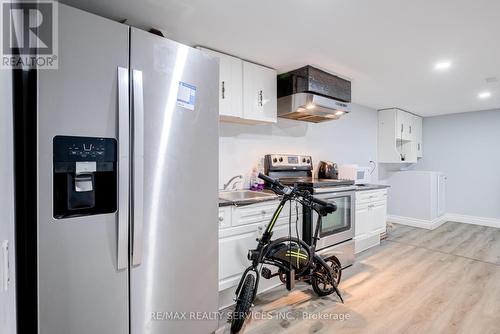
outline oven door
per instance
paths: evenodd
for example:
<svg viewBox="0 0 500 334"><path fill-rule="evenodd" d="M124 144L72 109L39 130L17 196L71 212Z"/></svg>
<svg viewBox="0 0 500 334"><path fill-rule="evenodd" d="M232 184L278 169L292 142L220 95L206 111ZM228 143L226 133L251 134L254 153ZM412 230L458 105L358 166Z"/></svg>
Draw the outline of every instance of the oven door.
<svg viewBox="0 0 500 334"><path fill-rule="evenodd" d="M354 203L355 197L354 192L347 192L320 194L314 196L329 202L334 202L337 206L337 211L322 218L322 225L319 231L319 239L317 243L317 248L318 250L338 244L342 242L350 240L354 237ZM318 215L314 211L312 216L313 228L312 233L315 233Z"/></svg>

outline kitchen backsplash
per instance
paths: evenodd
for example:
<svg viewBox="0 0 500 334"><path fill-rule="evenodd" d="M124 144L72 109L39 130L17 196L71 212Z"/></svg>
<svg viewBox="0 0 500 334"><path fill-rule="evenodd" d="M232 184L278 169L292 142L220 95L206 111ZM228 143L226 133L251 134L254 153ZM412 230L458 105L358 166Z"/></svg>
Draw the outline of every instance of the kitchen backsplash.
<svg viewBox="0 0 500 334"><path fill-rule="evenodd" d="M377 110L353 104L351 112L338 120L315 124L278 118L278 124L249 125L220 122L219 149L219 189L233 176L240 174L244 176L244 181L238 184L238 188L248 188L251 169L258 164L266 153L308 154L312 156L316 173L320 159L340 163L353 163L362 166L369 166L369 160L377 161L377 139L378 115ZM378 178L376 169L372 176L372 182L376 182Z"/></svg>

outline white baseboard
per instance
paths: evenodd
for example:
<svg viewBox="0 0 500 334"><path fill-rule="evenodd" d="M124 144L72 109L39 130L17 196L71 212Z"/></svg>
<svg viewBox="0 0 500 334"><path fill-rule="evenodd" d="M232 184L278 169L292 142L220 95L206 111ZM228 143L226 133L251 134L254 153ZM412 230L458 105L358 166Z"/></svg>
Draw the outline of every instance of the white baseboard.
<svg viewBox="0 0 500 334"><path fill-rule="evenodd" d="M415 218L399 216L391 215L387 215L387 221L390 222L410 226L427 229L431 230L435 229L445 223L447 220L445 219L446 215L437 218L433 220L427 220Z"/></svg>
<svg viewBox="0 0 500 334"><path fill-rule="evenodd" d="M490 218L474 216L464 215L451 213L447 213L445 216L447 221L457 222L462 223L478 225L490 227L500 228L500 219L494 218Z"/></svg>
<svg viewBox="0 0 500 334"><path fill-rule="evenodd" d="M427 220L415 218L391 215L387 215L387 221L394 223L410 226L432 230L437 228L446 222L450 221L455 222L491 227L500 228L500 219L472 216L450 213L446 213L446 214L433 220Z"/></svg>

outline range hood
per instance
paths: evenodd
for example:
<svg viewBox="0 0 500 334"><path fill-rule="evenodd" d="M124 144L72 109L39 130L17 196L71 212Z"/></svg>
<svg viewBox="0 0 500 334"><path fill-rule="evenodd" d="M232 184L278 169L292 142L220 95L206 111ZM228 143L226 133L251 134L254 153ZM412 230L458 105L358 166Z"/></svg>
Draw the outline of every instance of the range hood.
<svg viewBox="0 0 500 334"><path fill-rule="evenodd" d="M278 76L278 117L317 123L332 120L336 120L350 111L351 91L351 83L347 80L310 66L306 66L298 69Z"/></svg>
<svg viewBox="0 0 500 334"><path fill-rule="evenodd" d="M310 93L296 93L278 99L278 116L284 118L312 122L317 123L325 121L337 119L350 111L350 104L333 99Z"/></svg>

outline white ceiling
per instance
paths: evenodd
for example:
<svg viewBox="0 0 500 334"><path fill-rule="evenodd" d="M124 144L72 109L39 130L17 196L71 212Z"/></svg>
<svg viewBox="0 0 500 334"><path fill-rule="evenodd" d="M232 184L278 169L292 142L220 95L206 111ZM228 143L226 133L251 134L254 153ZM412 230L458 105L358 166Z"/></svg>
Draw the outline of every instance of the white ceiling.
<svg viewBox="0 0 500 334"><path fill-rule="evenodd" d="M62 2L114 19L128 19L131 24L144 28L155 27L164 30L169 38L191 45L203 45L272 67L282 72L309 64L351 79L353 84L353 102L376 108L399 107L424 116L500 108L500 82L486 83L487 77L500 77L500 0L250 0L63 0ZM440 60L452 60L452 66L448 71L436 72L433 67ZM477 94L487 90L492 92L491 99L479 100Z"/></svg>

